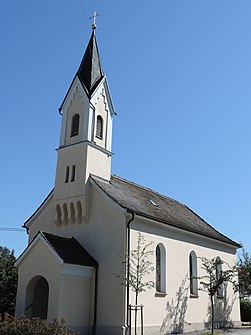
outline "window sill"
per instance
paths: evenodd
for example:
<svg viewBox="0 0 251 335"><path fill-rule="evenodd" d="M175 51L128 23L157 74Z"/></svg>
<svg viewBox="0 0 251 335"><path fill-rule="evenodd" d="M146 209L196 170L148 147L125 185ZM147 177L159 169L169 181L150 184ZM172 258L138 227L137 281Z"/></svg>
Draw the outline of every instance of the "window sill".
<svg viewBox="0 0 251 335"><path fill-rule="evenodd" d="M101 140L103 139L103 137L98 135L96 135L96 139L97 138Z"/></svg>
<svg viewBox="0 0 251 335"><path fill-rule="evenodd" d="M190 298L195 299L199 298L199 296L195 294L190 294Z"/></svg>
<svg viewBox="0 0 251 335"><path fill-rule="evenodd" d="M155 297L165 297L167 294L164 292L155 292Z"/></svg>

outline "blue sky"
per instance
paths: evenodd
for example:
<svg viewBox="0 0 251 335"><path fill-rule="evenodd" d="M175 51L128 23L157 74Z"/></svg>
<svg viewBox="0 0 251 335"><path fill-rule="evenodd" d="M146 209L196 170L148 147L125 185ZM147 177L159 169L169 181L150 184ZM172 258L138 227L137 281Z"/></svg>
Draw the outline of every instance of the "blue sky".
<svg viewBox="0 0 251 335"><path fill-rule="evenodd" d="M34 211L53 188L61 119L58 110L81 60L91 33L91 22L89 18L95 9L102 14L97 19L98 27L96 33L103 67L108 79L115 107L118 114L114 120L112 169L114 174L151 188L186 204L219 231L238 242L242 242L247 250L251 251L251 153L251 0L213 0L209 1L193 0L120 1L96 0L14 0L0 2L0 38L1 42L0 81L1 115L0 129L1 151L1 215L0 228L19 228ZM15 250L18 256L27 244L26 232L9 232L0 230L0 244Z"/></svg>

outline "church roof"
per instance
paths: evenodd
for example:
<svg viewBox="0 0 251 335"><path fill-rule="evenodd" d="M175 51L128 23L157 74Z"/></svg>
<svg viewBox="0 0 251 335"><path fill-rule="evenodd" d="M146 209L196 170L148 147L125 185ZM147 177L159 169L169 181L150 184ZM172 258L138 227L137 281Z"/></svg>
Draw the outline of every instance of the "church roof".
<svg viewBox="0 0 251 335"><path fill-rule="evenodd" d="M97 261L86 251L74 237L70 238L67 238L43 232L42 231L42 234L50 245L59 256L65 263L80 265L93 267L97 267L98 265Z"/></svg>
<svg viewBox="0 0 251 335"><path fill-rule="evenodd" d="M113 175L109 182L94 176L91 177L97 185L111 198L122 207L139 215L168 225L180 229L191 232L233 245L236 247L240 247L240 245L217 231L189 208L185 205L177 201L150 189Z"/></svg>
<svg viewBox="0 0 251 335"><path fill-rule="evenodd" d="M90 97L98 85L102 80L104 77L100 60L97 43L94 31L94 29L84 55L81 63L79 68L77 72L77 75Z"/></svg>

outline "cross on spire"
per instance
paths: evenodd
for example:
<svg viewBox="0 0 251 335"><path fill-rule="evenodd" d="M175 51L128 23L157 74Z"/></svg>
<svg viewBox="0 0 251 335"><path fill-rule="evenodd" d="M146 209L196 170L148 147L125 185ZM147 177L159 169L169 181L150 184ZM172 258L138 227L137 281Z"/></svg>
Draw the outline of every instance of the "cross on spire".
<svg viewBox="0 0 251 335"><path fill-rule="evenodd" d="M96 17L100 15L101 15L101 13L97 13L95 9L93 15L93 16L88 19L93 19L92 29L95 30L97 26L96 23Z"/></svg>

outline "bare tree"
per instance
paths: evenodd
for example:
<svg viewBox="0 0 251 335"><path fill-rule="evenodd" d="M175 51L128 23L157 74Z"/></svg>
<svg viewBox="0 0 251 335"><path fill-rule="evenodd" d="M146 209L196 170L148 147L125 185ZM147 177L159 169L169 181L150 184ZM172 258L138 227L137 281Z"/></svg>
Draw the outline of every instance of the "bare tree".
<svg viewBox="0 0 251 335"><path fill-rule="evenodd" d="M155 286L153 280L145 280L146 277L151 274L154 269L153 264L149 258L153 255L153 251L148 248L154 243L152 242L146 243L145 237L140 233L138 233L137 244L136 249L130 250L131 251L126 250L119 255L123 260L126 267L126 271L121 274L113 274L122 281L122 284L126 286L129 285L135 294L135 305L137 306L138 302L139 294ZM137 308L135 310L135 333L136 335L137 321Z"/></svg>
<svg viewBox="0 0 251 335"><path fill-rule="evenodd" d="M202 286L204 290L208 292L210 298L211 310L211 332L214 333L214 297L218 295L219 296L223 296L224 292L224 285L229 282L230 282L235 286L236 283L235 278L237 274L236 266L231 267L225 262L224 262L218 257L210 259L202 257L202 267L205 271L205 275L198 277ZM222 266L224 263L227 267L227 270L222 270Z"/></svg>

